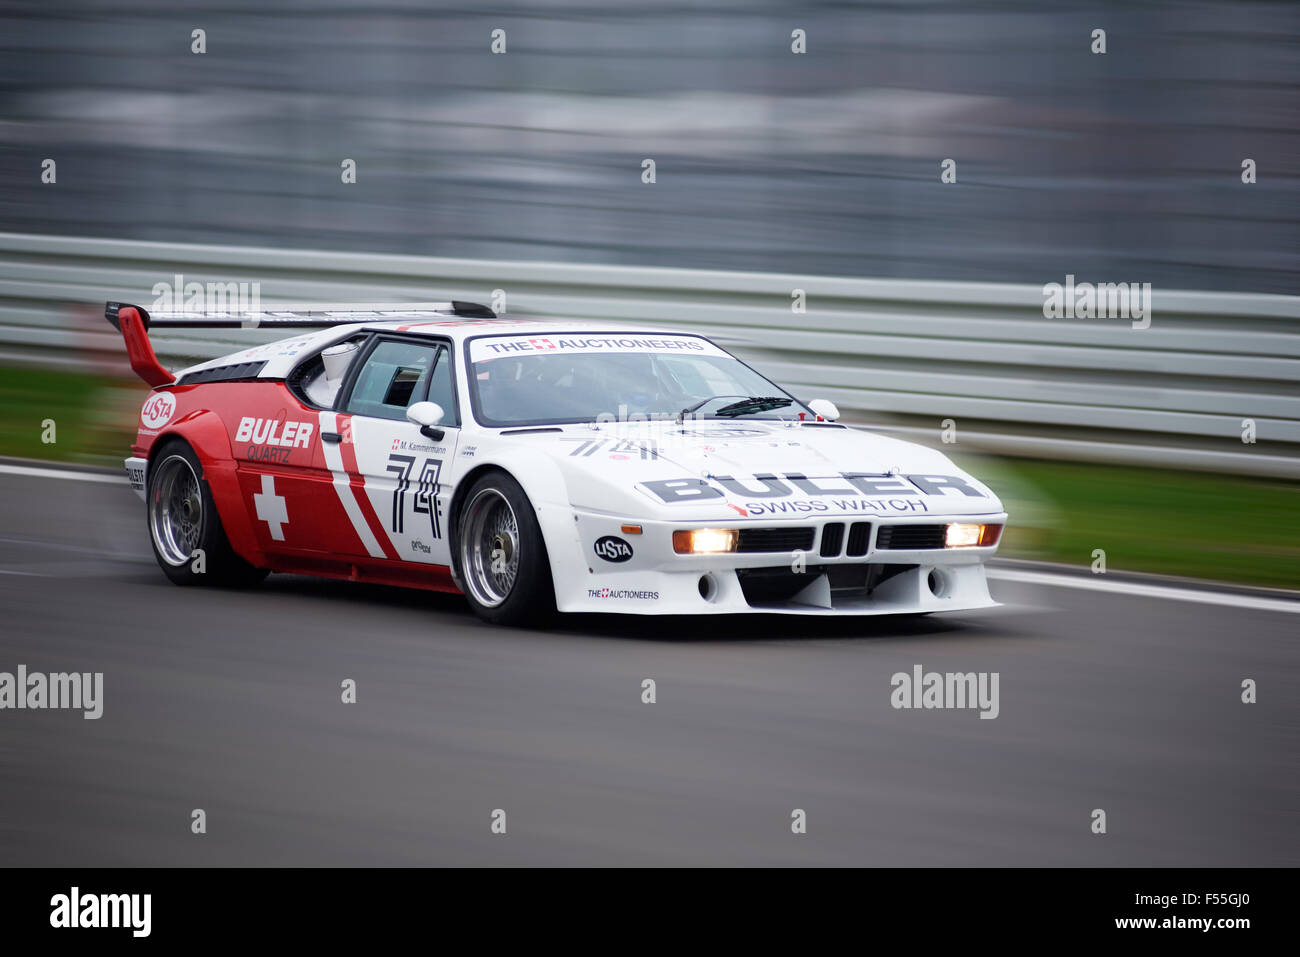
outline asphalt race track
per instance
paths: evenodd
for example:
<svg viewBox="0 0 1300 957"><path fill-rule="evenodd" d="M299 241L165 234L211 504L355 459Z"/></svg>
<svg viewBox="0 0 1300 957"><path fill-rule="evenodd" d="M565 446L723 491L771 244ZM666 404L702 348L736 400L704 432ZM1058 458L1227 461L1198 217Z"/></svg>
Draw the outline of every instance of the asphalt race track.
<svg viewBox="0 0 1300 957"><path fill-rule="evenodd" d="M0 710L0 864L29 866L498 864L715 865L1295 865L1300 859L1295 819L1300 703L1300 614L996 580L999 610L916 620L578 618L542 633L483 626L458 598L280 576L247 593L174 587L152 563L140 503L125 485L0 473L0 671L103 671L104 716L90 721L75 711ZM975 711L894 710L889 677L919 664L927 670L1000 673L1000 717L981 721ZM1259 703L1240 703L1242 678L1258 680ZM807 811L807 834L791 834L791 809ZM1091 809L1107 811L1107 834L1091 833ZM206 810L207 834L190 833L193 808ZM356 679L357 704L340 702L343 679ZM507 811L507 834L490 832L493 809ZM641 703L642 679L656 680L657 703Z"/></svg>

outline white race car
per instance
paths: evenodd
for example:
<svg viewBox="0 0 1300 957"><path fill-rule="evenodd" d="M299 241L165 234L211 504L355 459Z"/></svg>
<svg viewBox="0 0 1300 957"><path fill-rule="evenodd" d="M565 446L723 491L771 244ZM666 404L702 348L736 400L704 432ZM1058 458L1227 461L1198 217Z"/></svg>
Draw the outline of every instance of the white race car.
<svg viewBox="0 0 1300 957"><path fill-rule="evenodd" d="M152 386L126 470L147 504L148 528L159 565L178 584L255 581L271 570L462 592L476 613L493 623L541 622L550 611L650 614L792 613L812 615L911 614L992 607L982 566L995 551L1007 516L994 492L935 450L839 424L831 402L799 400L702 335L605 322L497 319L484 307L465 303L292 307L255 313L158 313L110 302L105 315L124 335L133 368ZM309 327L315 331L170 373L159 364L147 336L150 326Z"/></svg>

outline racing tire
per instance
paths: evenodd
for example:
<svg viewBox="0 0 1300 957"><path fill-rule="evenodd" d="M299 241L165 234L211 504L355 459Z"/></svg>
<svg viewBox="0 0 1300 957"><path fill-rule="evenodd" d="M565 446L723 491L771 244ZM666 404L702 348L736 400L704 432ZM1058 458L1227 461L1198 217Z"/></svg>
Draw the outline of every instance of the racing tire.
<svg viewBox="0 0 1300 957"><path fill-rule="evenodd" d="M180 585L205 584L236 587L255 584L267 576L267 570L255 568L234 552L225 533L209 487L203 476L202 465L189 443L173 438L163 445L150 463L146 496L146 513L150 541L158 564L173 583Z"/></svg>
<svg viewBox="0 0 1300 957"><path fill-rule="evenodd" d="M456 548L457 569L461 587L474 613L488 623L515 626L542 626L551 620L555 612L555 599L548 554L535 511L520 484L505 472L491 472L478 479L471 487L458 514Z"/></svg>

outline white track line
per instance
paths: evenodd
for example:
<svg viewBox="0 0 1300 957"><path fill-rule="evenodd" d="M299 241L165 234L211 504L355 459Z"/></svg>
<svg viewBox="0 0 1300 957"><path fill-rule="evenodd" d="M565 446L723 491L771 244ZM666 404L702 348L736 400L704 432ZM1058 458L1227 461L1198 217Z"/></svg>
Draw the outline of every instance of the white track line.
<svg viewBox="0 0 1300 957"><path fill-rule="evenodd" d="M125 476L116 476L104 473L35 467L0 463L0 474L8 474L108 484L127 484L128 480Z"/></svg>
<svg viewBox="0 0 1300 957"><path fill-rule="evenodd" d="M1143 597L1300 614L1300 601L1296 601L1222 592L1209 591L1166 585L1157 585L1108 580L1101 576L1089 578L1065 574L998 568L989 568L986 573L990 579L1041 585L1099 591Z"/></svg>

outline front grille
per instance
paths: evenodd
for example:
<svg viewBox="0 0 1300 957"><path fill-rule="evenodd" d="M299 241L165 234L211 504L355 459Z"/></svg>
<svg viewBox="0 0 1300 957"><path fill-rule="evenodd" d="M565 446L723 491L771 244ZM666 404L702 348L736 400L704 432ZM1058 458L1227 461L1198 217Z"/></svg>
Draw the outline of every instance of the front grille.
<svg viewBox="0 0 1300 957"><path fill-rule="evenodd" d="M882 526L879 530L877 538L877 550L943 549L945 540L946 525L901 524Z"/></svg>
<svg viewBox="0 0 1300 957"><path fill-rule="evenodd" d="M837 557L840 553L843 542L844 524L836 522L826 524L823 528L820 552L821 557Z"/></svg>
<svg viewBox="0 0 1300 957"><path fill-rule="evenodd" d="M737 552L785 552L797 550L804 551L811 549L816 531L813 527L780 527L776 528L740 528L737 544Z"/></svg>
<svg viewBox="0 0 1300 957"><path fill-rule="evenodd" d="M850 557L860 557L867 554L871 528L871 522L855 522L850 530L846 555Z"/></svg>

